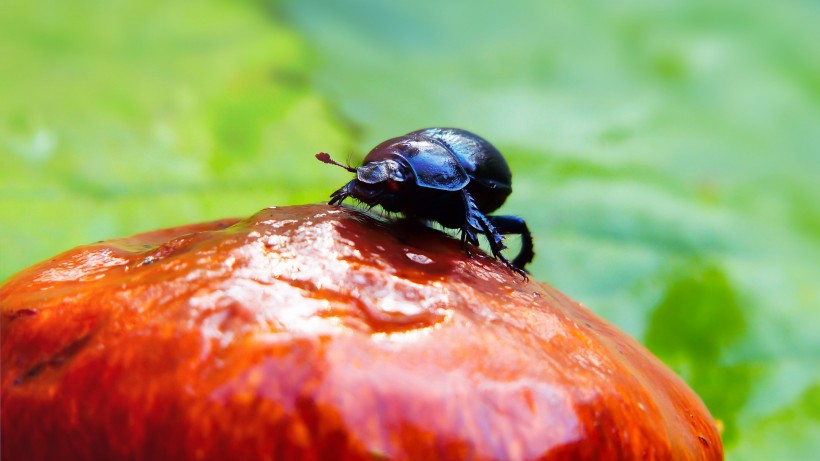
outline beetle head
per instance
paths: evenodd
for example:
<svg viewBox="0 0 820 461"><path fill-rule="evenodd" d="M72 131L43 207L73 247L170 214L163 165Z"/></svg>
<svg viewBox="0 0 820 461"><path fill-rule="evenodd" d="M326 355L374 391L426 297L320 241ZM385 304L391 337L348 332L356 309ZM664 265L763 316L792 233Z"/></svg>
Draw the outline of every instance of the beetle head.
<svg viewBox="0 0 820 461"><path fill-rule="evenodd" d="M388 211L398 211L397 198L400 193L413 177L411 168L400 158L385 158L378 160L372 160L357 168L346 166L332 160L327 153L316 154L317 159L325 163L336 165L356 174L357 178L351 181L333 195L332 203L340 203L348 196L360 201L370 206L380 205Z"/></svg>
<svg viewBox="0 0 820 461"><path fill-rule="evenodd" d="M401 162L391 159L370 161L356 169L357 177L351 186L351 196L371 206L379 205L389 211L398 211L396 203L398 196L405 187L412 176L410 169Z"/></svg>

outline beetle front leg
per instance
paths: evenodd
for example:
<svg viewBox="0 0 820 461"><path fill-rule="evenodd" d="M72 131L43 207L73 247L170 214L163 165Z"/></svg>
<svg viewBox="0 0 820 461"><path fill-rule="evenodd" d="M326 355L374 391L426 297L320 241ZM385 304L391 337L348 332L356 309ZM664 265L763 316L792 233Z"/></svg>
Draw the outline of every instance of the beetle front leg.
<svg viewBox="0 0 820 461"><path fill-rule="evenodd" d="M348 197L352 196L352 187L354 180L349 182L342 187L331 194L331 199L328 203L331 205L339 205Z"/></svg>

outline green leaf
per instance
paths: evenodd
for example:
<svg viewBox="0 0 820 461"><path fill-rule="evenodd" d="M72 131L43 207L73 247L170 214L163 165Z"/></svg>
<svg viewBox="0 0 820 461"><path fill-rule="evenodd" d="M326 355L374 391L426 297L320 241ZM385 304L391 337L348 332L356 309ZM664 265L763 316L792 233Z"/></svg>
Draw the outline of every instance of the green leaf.
<svg viewBox="0 0 820 461"><path fill-rule="evenodd" d="M722 363L721 357L746 333L746 314L740 304L738 297L723 270L710 264L691 261L680 265L678 276L668 277L667 291L650 316L645 338L645 344L669 365L676 369L701 397L716 417L722 419L725 429L723 437L725 443L732 443L738 437L736 415L748 398L755 375L753 366L747 363L735 364ZM732 389L727 392L726 383L733 383Z"/></svg>

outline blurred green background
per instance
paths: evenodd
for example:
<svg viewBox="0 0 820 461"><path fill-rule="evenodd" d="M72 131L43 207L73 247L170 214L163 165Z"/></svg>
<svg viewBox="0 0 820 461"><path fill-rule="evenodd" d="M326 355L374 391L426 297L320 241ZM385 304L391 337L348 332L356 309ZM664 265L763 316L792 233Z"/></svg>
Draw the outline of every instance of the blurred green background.
<svg viewBox="0 0 820 461"><path fill-rule="evenodd" d="M753 2L745 1L503 2L263 1L9 1L0 6L0 281L34 262L77 245L172 225L250 214L266 206L320 202L349 176L312 158L320 150L357 163L376 142L426 126L457 126L480 133L505 152L514 172L514 193L502 211L526 217L535 234L537 254L532 275L554 285L635 336L684 377L723 423L728 459L810 459L820 453L820 27L820 3L813 1Z"/></svg>

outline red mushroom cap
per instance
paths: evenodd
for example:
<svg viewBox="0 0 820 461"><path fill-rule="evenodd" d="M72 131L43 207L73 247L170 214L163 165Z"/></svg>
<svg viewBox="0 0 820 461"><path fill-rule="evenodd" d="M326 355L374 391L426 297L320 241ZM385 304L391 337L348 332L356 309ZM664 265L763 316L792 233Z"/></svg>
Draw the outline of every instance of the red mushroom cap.
<svg viewBox="0 0 820 461"><path fill-rule="evenodd" d="M226 220L153 232L79 247L21 272L0 287L2 322L2 456L4 460L173 459L177 460L360 459L722 459L722 446L715 424L702 402L680 379L638 343L550 286L524 279L482 253L468 259L457 241L439 232L408 223L385 223L350 209L315 205L266 209L245 220Z"/></svg>

